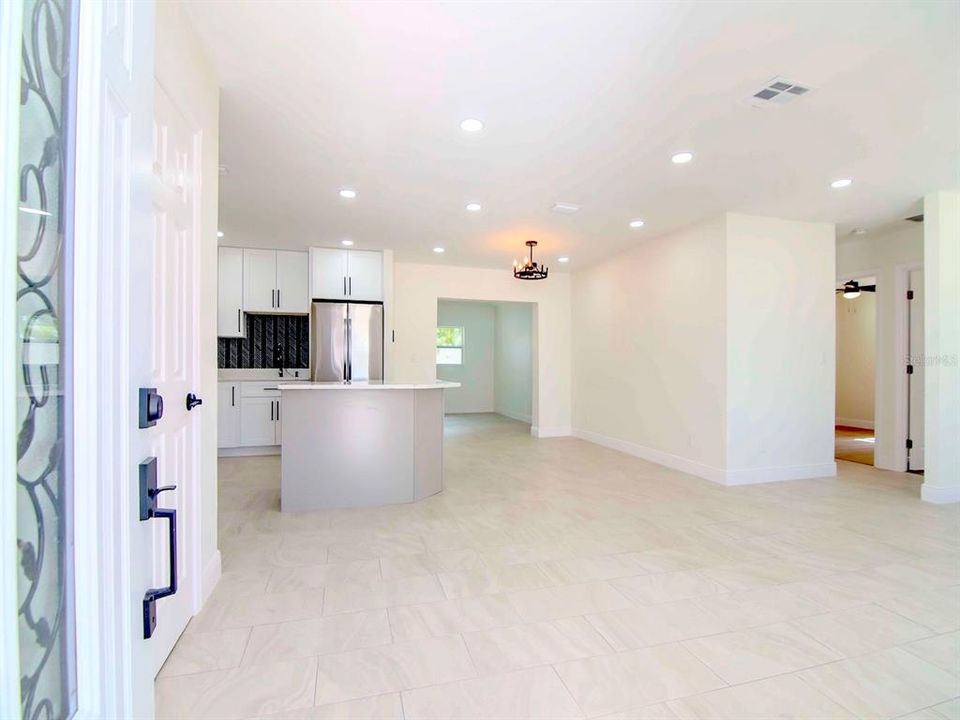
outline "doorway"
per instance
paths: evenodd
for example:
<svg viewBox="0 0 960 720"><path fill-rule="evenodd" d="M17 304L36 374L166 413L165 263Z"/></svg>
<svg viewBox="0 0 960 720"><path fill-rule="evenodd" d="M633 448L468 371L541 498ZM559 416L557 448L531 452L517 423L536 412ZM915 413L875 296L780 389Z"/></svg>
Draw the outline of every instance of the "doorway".
<svg viewBox="0 0 960 720"><path fill-rule="evenodd" d="M838 283L836 294L836 400L835 427L835 455L837 459L871 466L875 464L875 420L877 288L875 275L843 279Z"/></svg>
<svg viewBox="0 0 960 720"><path fill-rule="evenodd" d="M532 423L533 389L533 343L532 336L533 304L520 302L492 302L439 299L437 306L437 379L461 383L461 387L445 391L445 414L494 413L528 425Z"/></svg>

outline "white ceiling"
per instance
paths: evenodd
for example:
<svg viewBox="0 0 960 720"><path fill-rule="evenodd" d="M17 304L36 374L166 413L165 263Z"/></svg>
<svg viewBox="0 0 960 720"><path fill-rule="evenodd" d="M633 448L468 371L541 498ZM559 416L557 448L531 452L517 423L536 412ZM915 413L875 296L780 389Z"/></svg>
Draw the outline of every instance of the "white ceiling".
<svg viewBox="0 0 960 720"><path fill-rule="evenodd" d="M618 250L725 210L837 223L840 235L860 226L872 228L917 212L919 199L929 190L960 187L960 2L608 3L216 2L187 0L187 9L213 58L221 83L221 161L230 171L221 178L220 215L225 244L271 246L335 245L343 238L354 239L356 248L393 248L398 259L509 268L528 238L540 241L539 255L556 272L558 255L571 255L573 270ZM815 89L783 107L753 108L746 99L777 75ZM547 208L557 200L583 205L578 215L557 215ZM485 121L483 132L469 136L457 126L467 116ZM672 165L669 155L684 148L697 153L690 165ZM855 180L849 189L831 190L829 181L848 176ZM352 202L337 196L341 186L358 190ZM467 201L482 202L482 213L466 212ZM640 231L626 226L636 216L647 220ZM442 257L430 251L435 244L447 247Z"/></svg>

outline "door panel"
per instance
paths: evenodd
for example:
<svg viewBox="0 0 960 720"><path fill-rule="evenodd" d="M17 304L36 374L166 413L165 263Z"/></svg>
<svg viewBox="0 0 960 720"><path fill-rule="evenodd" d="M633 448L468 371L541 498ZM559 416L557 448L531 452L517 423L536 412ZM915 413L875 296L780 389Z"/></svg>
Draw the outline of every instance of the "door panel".
<svg viewBox="0 0 960 720"><path fill-rule="evenodd" d="M267 313L276 312L276 251L243 248L243 303L245 312L262 312Z"/></svg>
<svg viewBox="0 0 960 720"><path fill-rule="evenodd" d="M313 303L311 319L311 347L313 382L341 382L345 379L346 347L346 331L347 305L342 303Z"/></svg>
<svg viewBox="0 0 960 720"><path fill-rule="evenodd" d="M922 269L909 271L909 288L913 293L913 299L908 301L908 327L909 363L913 365L913 371L908 377L909 406L908 411L908 437L912 442L912 448L908 448L908 469L912 471L924 470L924 382L925 378L924 361L924 293L923 289L924 273Z"/></svg>
<svg viewBox="0 0 960 720"><path fill-rule="evenodd" d="M309 294L309 264L307 252L291 251L276 251L276 283L278 291L277 305L280 312L309 314L310 301Z"/></svg>
<svg viewBox="0 0 960 720"><path fill-rule="evenodd" d="M349 251L348 294L351 300L379 302L383 300L382 281L382 267L383 261L381 253L368 251Z"/></svg>
<svg viewBox="0 0 960 720"><path fill-rule="evenodd" d="M275 416L276 410L275 405L276 399L272 397L243 397L241 403L241 446L248 447L271 446L276 444Z"/></svg>
<svg viewBox="0 0 960 720"><path fill-rule="evenodd" d="M351 373L351 379L355 381L382 380L383 356L383 309L381 305L351 304L349 308L350 340L349 362Z"/></svg>
<svg viewBox="0 0 960 720"><path fill-rule="evenodd" d="M157 626L150 641L156 674L192 615L192 591L199 573L194 561L198 539L192 533L191 512L199 501L199 430L201 410L187 411L184 398L199 387L199 335L198 276L199 258L197 201L199 156L199 139L192 131L187 120L158 84L155 89L153 188L154 235L152 265L153 340L151 344L151 383L165 399L163 418L150 430L151 454L156 457L159 485L176 485L176 489L159 497L159 506L176 509L178 518L177 548L179 588L176 594L156 601ZM170 552L167 522L156 519L148 521L153 535L153 589L168 585Z"/></svg>
<svg viewBox="0 0 960 720"><path fill-rule="evenodd" d="M348 251L324 248L311 248L310 253L310 293L311 299L327 300L341 300L347 297L346 281L348 273Z"/></svg>
<svg viewBox="0 0 960 720"><path fill-rule="evenodd" d="M242 314L243 302L243 252L241 248L219 247L218 252L218 337L243 337L245 333L245 325Z"/></svg>

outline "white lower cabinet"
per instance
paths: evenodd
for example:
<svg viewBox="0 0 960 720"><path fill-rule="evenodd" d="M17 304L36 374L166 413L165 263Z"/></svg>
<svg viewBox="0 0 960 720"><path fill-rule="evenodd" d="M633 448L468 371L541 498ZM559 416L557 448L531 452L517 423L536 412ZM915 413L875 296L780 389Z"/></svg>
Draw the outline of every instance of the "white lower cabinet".
<svg viewBox="0 0 960 720"><path fill-rule="evenodd" d="M270 447L281 444L281 394L271 386L277 383L251 382L243 382L233 383L221 382L219 386L219 408L218 413L219 427L218 448L256 447Z"/></svg>
<svg viewBox="0 0 960 720"><path fill-rule="evenodd" d="M246 397L242 399L241 412L241 431L240 436L241 446L271 446L277 444L276 415L278 400L270 397Z"/></svg>
<svg viewBox="0 0 960 720"><path fill-rule="evenodd" d="M218 448L232 448L240 445L240 408L241 397L239 383L219 382L218 387Z"/></svg>

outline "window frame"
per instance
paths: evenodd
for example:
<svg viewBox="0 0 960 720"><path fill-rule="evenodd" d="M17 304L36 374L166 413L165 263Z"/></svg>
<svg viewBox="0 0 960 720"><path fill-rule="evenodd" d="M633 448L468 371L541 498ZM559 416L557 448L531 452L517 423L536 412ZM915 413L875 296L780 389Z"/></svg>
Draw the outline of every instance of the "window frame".
<svg viewBox="0 0 960 720"><path fill-rule="evenodd" d="M437 354L435 358L435 364L439 366L464 366L465 327L457 325L438 325L436 329L435 350ZM441 344L439 335L442 329L447 329L459 331L459 344ZM440 362L439 353L440 349L454 349L459 350L459 362Z"/></svg>

